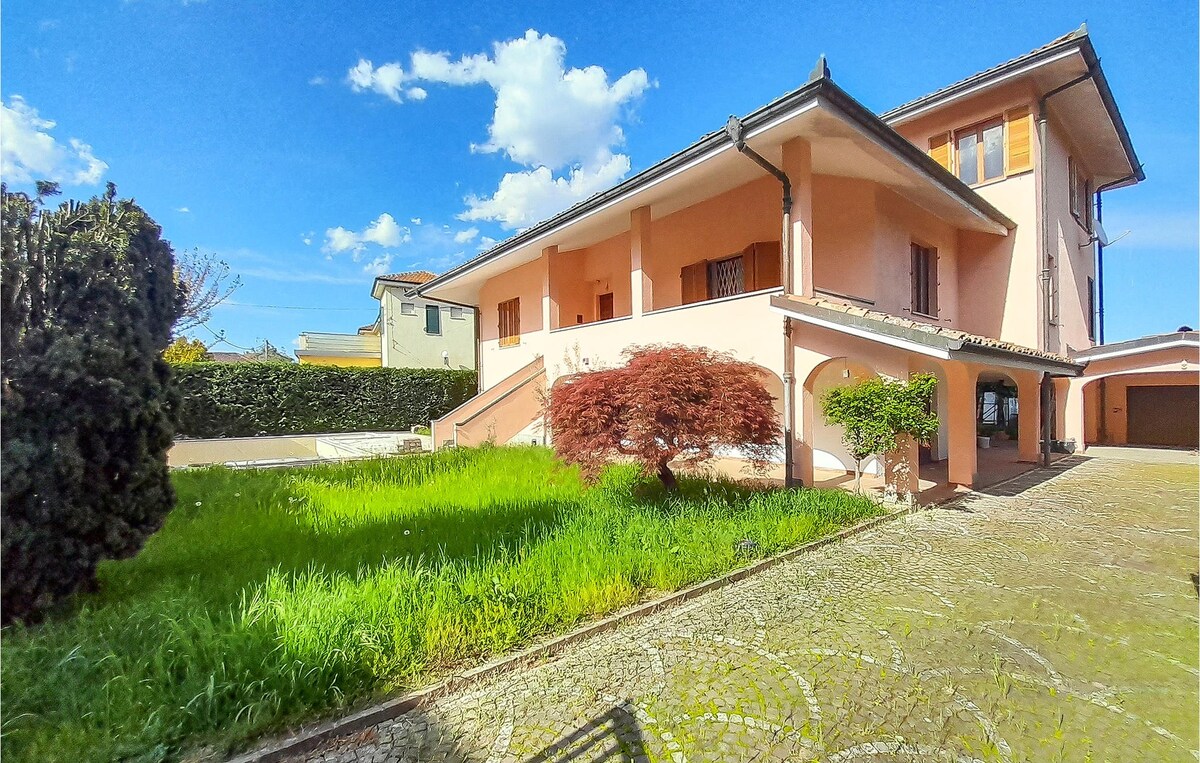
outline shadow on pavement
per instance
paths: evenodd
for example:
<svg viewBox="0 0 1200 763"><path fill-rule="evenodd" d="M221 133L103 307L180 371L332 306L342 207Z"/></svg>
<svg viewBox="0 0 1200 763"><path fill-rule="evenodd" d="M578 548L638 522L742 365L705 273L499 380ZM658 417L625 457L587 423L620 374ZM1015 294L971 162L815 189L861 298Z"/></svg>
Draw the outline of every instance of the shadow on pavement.
<svg viewBox="0 0 1200 763"><path fill-rule="evenodd" d="M551 760L564 762L579 760L631 763L640 763L648 760L640 726L631 704L627 702L615 706L606 713L591 720L569 735L556 741L526 760L526 763L545 763Z"/></svg>
<svg viewBox="0 0 1200 763"><path fill-rule="evenodd" d="M1066 472L1087 462L1090 458L1078 455L1071 455L1059 458L1051 463L1049 467L1036 467L1014 477L1009 478L993 485L974 488L976 492L984 495L1000 497L1013 497L1021 494L1030 489L1057 477Z"/></svg>

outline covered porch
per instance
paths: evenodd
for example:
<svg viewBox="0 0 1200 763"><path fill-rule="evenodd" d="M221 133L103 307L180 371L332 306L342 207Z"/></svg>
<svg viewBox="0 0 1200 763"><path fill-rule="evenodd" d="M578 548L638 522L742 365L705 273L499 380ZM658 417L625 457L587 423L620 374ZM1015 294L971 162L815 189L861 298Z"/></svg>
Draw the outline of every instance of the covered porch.
<svg viewBox="0 0 1200 763"><path fill-rule="evenodd" d="M1067 358L1005 342L826 299L791 296L772 297L772 308L792 320L796 414L794 425L795 476L802 484L828 487L852 485L854 464L841 441L841 429L825 425L820 403L828 389L873 376L904 380L917 373L933 374L938 382L933 405L939 420L938 432L927 446L910 442L896 452L874 455L863 464L863 485L900 498L928 501L957 490L995 484L1036 466L1048 454L1042 446L1053 419L1042 414L1053 409L1053 379L1078 375L1081 366Z"/></svg>

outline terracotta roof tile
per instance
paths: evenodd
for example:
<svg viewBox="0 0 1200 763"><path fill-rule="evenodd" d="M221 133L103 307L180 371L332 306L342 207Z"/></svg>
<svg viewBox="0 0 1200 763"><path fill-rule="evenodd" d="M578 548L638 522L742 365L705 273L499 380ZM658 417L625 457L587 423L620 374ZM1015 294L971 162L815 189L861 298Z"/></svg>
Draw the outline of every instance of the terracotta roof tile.
<svg viewBox="0 0 1200 763"><path fill-rule="evenodd" d="M392 281L415 284L422 284L431 281L437 276L434 272L423 270L391 274L381 275L377 277L380 280Z"/></svg>
<svg viewBox="0 0 1200 763"><path fill-rule="evenodd" d="M814 308L830 313L845 315L888 326L894 326L972 345L985 347L1056 363L1078 365L1078 361L1064 356L1027 347L1018 344L890 314L880 311L870 310L851 304L816 297L810 298L793 295L777 298L781 302Z"/></svg>

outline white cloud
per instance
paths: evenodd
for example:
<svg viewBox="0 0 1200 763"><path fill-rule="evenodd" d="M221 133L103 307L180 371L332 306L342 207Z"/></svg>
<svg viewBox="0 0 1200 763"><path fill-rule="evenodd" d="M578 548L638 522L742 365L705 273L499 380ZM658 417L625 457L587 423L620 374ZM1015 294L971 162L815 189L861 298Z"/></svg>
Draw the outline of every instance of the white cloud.
<svg viewBox="0 0 1200 763"><path fill-rule="evenodd" d="M322 251L331 254L346 252L351 252L356 262L368 245L372 244L385 248L396 247L411 240L411 234L408 229L399 225L391 214L383 213L373 221L361 232L356 232L340 226L326 230Z"/></svg>
<svg viewBox="0 0 1200 763"><path fill-rule="evenodd" d="M493 196L485 198L467 196L468 209L458 216L465 221L498 221L506 229L525 228L611 186L623 178L630 168L628 156L613 153L604 164L594 168L576 167L565 177L555 177L547 167L505 174Z"/></svg>
<svg viewBox="0 0 1200 763"><path fill-rule="evenodd" d="M415 218L411 218L410 222L414 225L421 225L423 220L419 217L413 217Z"/></svg>
<svg viewBox="0 0 1200 763"><path fill-rule="evenodd" d="M187 214L191 212L190 208L186 206L181 206L183 207L179 207L174 210L180 213Z"/></svg>
<svg viewBox="0 0 1200 763"><path fill-rule="evenodd" d="M459 232L454 235L454 243L466 243L471 241L479 235L479 229L475 227L470 228Z"/></svg>
<svg viewBox="0 0 1200 763"><path fill-rule="evenodd" d="M414 83L433 83L457 86L486 84L496 93L487 142L470 146L473 152L502 154L528 170L506 174L492 197L469 196L461 219L497 221L508 229L529 225L616 182L630 169L629 157L614 151L625 142L620 123L631 103L653 85L643 69L633 69L611 83L605 70L598 66L568 69L565 65L566 45L561 39L530 30L522 37L493 44L492 54L471 54L452 60L448 52L413 52L408 69L395 61L377 67L363 58L346 75L354 91L373 90L398 103L416 98Z"/></svg>
<svg viewBox="0 0 1200 763"><path fill-rule="evenodd" d="M498 241L492 237L484 236L479 241L477 251L483 252L490 249L496 245Z"/></svg>
<svg viewBox="0 0 1200 763"><path fill-rule="evenodd" d="M314 86L321 86L327 84L327 78L322 75L315 75L308 80L308 84Z"/></svg>
<svg viewBox="0 0 1200 763"><path fill-rule="evenodd" d="M65 146L48 133L56 126L55 122L40 117L37 110L28 104L22 96L12 95L7 105L0 103L0 134L4 135L0 147L0 173L10 182L31 182L37 180L49 180L68 185L96 185L108 169L108 164L93 155L91 146L76 138L70 138Z"/></svg>
<svg viewBox="0 0 1200 763"><path fill-rule="evenodd" d="M360 59L358 63L347 72L347 81L355 92L370 90L381 94L398 103L408 100L422 100L428 95L422 87L404 87L407 77L402 67L394 62L375 68L370 60Z"/></svg>
<svg viewBox="0 0 1200 763"><path fill-rule="evenodd" d="M301 240L304 245L310 246L312 243L316 232L311 231L301 234Z"/></svg>
<svg viewBox="0 0 1200 763"><path fill-rule="evenodd" d="M378 276L390 272L392 262L394 255L389 253L385 253L374 258L363 267L363 271L371 275Z"/></svg>

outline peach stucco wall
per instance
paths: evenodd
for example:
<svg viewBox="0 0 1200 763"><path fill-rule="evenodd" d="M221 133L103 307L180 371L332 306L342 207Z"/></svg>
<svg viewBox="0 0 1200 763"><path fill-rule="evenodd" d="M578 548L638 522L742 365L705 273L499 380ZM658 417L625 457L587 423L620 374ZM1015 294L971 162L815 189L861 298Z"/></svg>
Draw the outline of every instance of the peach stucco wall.
<svg viewBox="0 0 1200 763"><path fill-rule="evenodd" d="M1018 227L1007 239L965 232L960 237L959 290L972 296L962 304L961 326L965 331L1003 338L1023 345L1065 354L1092 346L1088 336L1087 279L1094 274L1095 248L1070 211L1068 156L1077 153L1052 115L1048 123L1046 150L1039 145L1035 120L1033 140L1034 169L974 187L977 192L1015 222ZM982 122L1024 105L1036 116L1037 96L1029 84L1017 82L962 101L895 128L921 149L927 151L931 137ZM1053 322L1046 338L1040 255L1042 234L1038 215L1039 179L1036 170L1044 155L1048 205L1046 211L1053 243ZM1079 171L1087 174L1082 162Z"/></svg>
<svg viewBox="0 0 1200 763"><path fill-rule="evenodd" d="M1067 382L1060 408L1062 419L1061 431L1065 437L1085 446L1099 443L1099 425L1101 413L1099 381L1105 379L1104 402L1107 435L1103 441L1110 443L1124 443L1126 433L1125 410L1125 391L1129 386L1146 385L1200 384L1200 349L1193 346L1178 346L1095 361L1088 364L1083 375Z"/></svg>
<svg viewBox="0 0 1200 763"><path fill-rule="evenodd" d="M876 252L876 184L865 180L822 175L814 175L813 180L813 278L815 287L875 302L877 295L875 258Z"/></svg>
<svg viewBox="0 0 1200 763"><path fill-rule="evenodd" d="M597 321L597 296L610 292L614 295L614 316L631 315L630 248L630 234L626 232L584 249L559 252L551 256L552 277L551 284L553 297L557 303L558 323L553 328Z"/></svg>
<svg viewBox="0 0 1200 763"><path fill-rule="evenodd" d="M782 214L779 182L768 176L655 220L651 224L652 249L642 264L651 284L653 309L659 309L678 305L682 302L680 272L684 266L706 259L717 259L738 254L750 244L762 241L779 241L781 237Z"/></svg>

